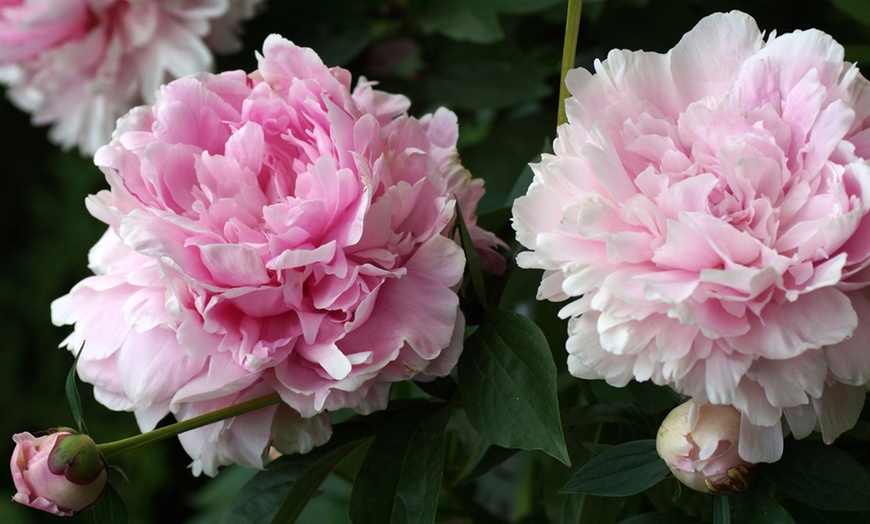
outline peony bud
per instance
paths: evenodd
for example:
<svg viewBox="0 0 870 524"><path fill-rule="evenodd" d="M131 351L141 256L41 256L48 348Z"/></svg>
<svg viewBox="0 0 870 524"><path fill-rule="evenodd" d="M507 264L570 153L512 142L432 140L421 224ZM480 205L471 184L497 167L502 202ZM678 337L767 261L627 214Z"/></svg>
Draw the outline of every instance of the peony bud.
<svg viewBox="0 0 870 524"><path fill-rule="evenodd" d="M730 405L699 404L689 401L673 409L663 421L657 436L656 447L659 454L679 481L697 491L716 494L734 494L746 490L752 479L755 465L744 460L738 455L738 442L741 414Z"/></svg>
<svg viewBox="0 0 870 524"><path fill-rule="evenodd" d="M18 491L12 499L16 502L60 516L69 516L94 504L103 492L107 481L105 462L96 445L90 437L67 430L60 430L45 436L36 437L27 432L14 435L13 440L16 444L11 461L11 470L15 486Z"/></svg>

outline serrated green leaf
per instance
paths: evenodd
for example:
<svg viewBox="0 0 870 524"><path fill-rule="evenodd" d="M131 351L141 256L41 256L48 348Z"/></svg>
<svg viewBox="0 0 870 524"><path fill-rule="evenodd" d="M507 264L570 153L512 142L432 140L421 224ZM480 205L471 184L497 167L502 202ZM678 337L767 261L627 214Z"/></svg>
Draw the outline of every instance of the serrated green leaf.
<svg viewBox="0 0 870 524"><path fill-rule="evenodd" d="M66 380L65 389L68 402L75 422L77 426L77 430L81 433L87 434L87 430L84 422L82 405L80 396L77 388L76 375L76 368L78 360L84 346L81 347L76 355Z"/></svg>
<svg viewBox="0 0 870 524"><path fill-rule="evenodd" d="M870 473L865 469L848 453L838 448L815 441L788 441L781 459L776 463L759 465L758 472L782 492L805 504L819 509L838 511L857 511L870 509Z"/></svg>
<svg viewBox="0 0 870 524"><path fill-rule="evenodd" d="M433 10L429 16L423 20L423 28L430 31L436 31L454 40L467 41L478 43L490 43L498 41L504 37L499 21L497 12L489 0L441 0L433 3Z"/></svg>
<svg viewBox="0 0 870 524"><path fill-rule="evenodd" d="M566 464L570 464L561 427L556 392L556 369L545 336L531 320L514 312L499 310L487 315L477 331L469 337L459 363L459 387L463 406L471 423L484 439L503 447L543 451Z"/></svg>
<svg viewBox="0 0 870 524"><path fill-rule="evenodd" d="M444 432L450 412L446 405L433 403L427 406L416 406L399 410L379 431L368 452L357 475L350 501L350 518L356 524L413 524L434 522L437 508L444 462Z"/></svg>
<svg viewBox="0 0 870 524"><path fill-rule="evenodd" d="M795 524L794 520L784 508L762 491L758 489L751 489L747 492L730 497L731 507L731 520L740 524Z"/></svg>
<svg viewBox="0 0 870 524"><path fill-rule="evenodd" d="M96 524L127 524L129 517L125 503L119 494L111 484L107 483L104 491L99 501L93 508L93 515Z"/></svg>
<svg viewBox="0 0 870 524"><path fill-rule="evenodd" d="M607 449L580 468L561 491L568 493L585 493L602 496L627 496L639 493L656 484L667 476L671 472L655 450L655 441L651 439L628 442Z"/></svg>

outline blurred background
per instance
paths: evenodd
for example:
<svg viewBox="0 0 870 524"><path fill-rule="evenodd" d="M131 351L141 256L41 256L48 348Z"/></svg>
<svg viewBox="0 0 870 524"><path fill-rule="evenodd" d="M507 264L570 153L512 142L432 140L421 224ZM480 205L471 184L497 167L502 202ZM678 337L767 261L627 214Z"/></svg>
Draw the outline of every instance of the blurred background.
<svg viewBox="0 0 870 524"><path fill-rule="evenodd" d="M461 159L474 175L486 179L487 194L478 211L495 213L524 191L531 177L526 165L549 146L554 135L566 0L321 0L317 2L270 0L258 17L245 25L245 49L234 56L217 57L217 70L242 69L250 73L256 66L255 53L268 33L277 33L316 50L327 65L339 65L379 83L381 89L409 96L416 116L443 105L459 113ZM46 129L30 127L29 117L0 96L0 175L3 185L0 224L5 255L0 258L0 443L0 457L11 457L13 433L74 424L64 393L64 381L72 362L71 354L57 347L70 329L51 326L50 303L87 275L87 252L105 228L85 210L84 198L106 186L100 171L76 151L64 152L46 141ZM870 3L866 0L586 0L583 7L577 65L588 68L612 47L665 52L705 14L739 8L756 18L760 29L782 33L813 27L825 30L847 47L847 60L870 64ZM131 481L118 487L128 506L132 524L165 522L198 524L220 522L220 511L235 492L254 472L226 467L216 479L194 478L187 468L189 459L174 439L120 456L117 461ZM94 401L89 385L81 384L85 416L91 435L101 443L138 433L132 414L111 412ZM1 473L0 522L11 524L57 522L61 519L9 502L15 491L9 473ZM317 498L302 519L308 522L347 521L341 501L350 484L324 486L327 496ZM515 273L510 288L516 296L532 299L538 275ZM93 521L89 513L66 519L69 523ZM555 341L558 364L564 366L563 346ZM562 327L547 330L556 340L565 332Z"/></svg>

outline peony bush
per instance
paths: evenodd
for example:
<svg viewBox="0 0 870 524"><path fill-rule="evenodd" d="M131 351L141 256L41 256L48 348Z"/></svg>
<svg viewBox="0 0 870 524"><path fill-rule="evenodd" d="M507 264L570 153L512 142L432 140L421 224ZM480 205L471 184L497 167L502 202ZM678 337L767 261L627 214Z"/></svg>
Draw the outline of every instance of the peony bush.
<svg viewBox="0 0 870 524"><path fill-rule="evenodd" d="M264 2L257 0L0 0L0 74L6 82L39 72L39 82L6 83L11 101L33 86L71 144L91 143L94 162L56 150L39 129L21 129L27 116L0 99L0 151L11 197L5 203L8 256L0 274L0 316L7 350L0 396L12 454L7 490L15 503L0 508L0 520L40 520L33 510L109 523L182 521L359 523L518 522L635 522L866 521L870 510L867 302L868 100L861 43L866 18L856 3L772 0L743 12L708 14L714 6L696 2L589 2L582 14L579 0ZM114 99L118 121L94 107ZM62 368L69 411L57 399ZM559 95L556 62L561 50L564 78ZM31 328L45 325L49 304L56 331Z"/></svg>

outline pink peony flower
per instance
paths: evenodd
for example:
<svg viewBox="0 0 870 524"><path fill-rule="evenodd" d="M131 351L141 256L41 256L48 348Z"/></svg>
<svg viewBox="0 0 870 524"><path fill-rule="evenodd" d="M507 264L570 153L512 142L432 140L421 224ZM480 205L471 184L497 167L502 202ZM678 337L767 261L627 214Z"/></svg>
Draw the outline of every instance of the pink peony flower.
<svg viewBox="0 0 870 524"><path fill-rule="evenodd" d="M220 50L232 50L238 45L234 33L241 21L253 15L260 0L0 0L0 82L7 84L9 98L22 109L31 113L34 125L51 124L50 139L66 148L77 146L85 153L91 154L109 140L117 118L142 101L150 102L159 86L168 80L211 69L212 53L203 41L205 37Z"/></svg>
<svg viewBox="0 0 870 524"><path fill-rule="evenodd" d="M706 493L733 494L745 491L752 481L755 465L741 459L738 453L738 445L741 414L731 406L705 403L701 405L688 401L672 410L663 421L657 435L656 446L658 453L678 480L694 490Z"/></svg>
<svg viewBox="0 0 870 524"><path fill-rule="evenodd" d="M107 482L107 474L104 461L92 439L88 436L60 430L38 438L27 432L13 435L13 440L16 444L10 464L13 481L17 491L12 500L16 502L60 516L69 516L94 504L102 494Z"/></svg>
<svg viewBox="0 0 870 524"><path fill-rule="evenodd" d="M740 456L751 462L776 461L782 452L782 417L798 439L819 428L828 443L855 424L866 396L864 385L870 380L870 304L865 289L870 277L870 85L854 65L843 62L843 48L825 33L810 29L764 39L751 16L738 12L707 16L667 54L615 50L595 66L596 74L574 69L566 81L573 96L565 103L570 123L560 127L554 153L534 167L535 181L513 209L517 239L531 251L519 254L520 266L545 270L538 299L572 300L560 313L569 319L568 363L572 375L622 386L632 379L670 385L700 403L731 404L741 412Z"/></svg>
<svg viewBox="0 0 870 524"><path fill-rule="evenodd" d="M88 211L111 227L89 254L94 273L51 306L55 324L76 324L65 345L73 351L85 343L77 368L83 380L94 383L96 398L114 410L134 410L143 432L172 411L179 420L276 391L286 403L184 434L180 440L194 460L194 473L215 474L219 465L232 462L257 467L270 443L282 452L306 451L330 438L328 411L350 407L362 414L385 408L390 383L420 376L447 375L459 356L464 326L456 292L466 265L462 249L450 238L457 200L484 255L494 257L495 237L476 226L475 209L484 189L460 164L455 146L458 132L456 115L444 108L418 119L407 116L408 99L376 90L364 79L352 90L348 71L326 68L314 52L273 35L266 40L258 71L248 76L239 71L182 78L162 87L153 106L136 108L120 120L112 141L95 155L112 188L88 199Z"/></svg>

